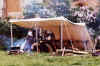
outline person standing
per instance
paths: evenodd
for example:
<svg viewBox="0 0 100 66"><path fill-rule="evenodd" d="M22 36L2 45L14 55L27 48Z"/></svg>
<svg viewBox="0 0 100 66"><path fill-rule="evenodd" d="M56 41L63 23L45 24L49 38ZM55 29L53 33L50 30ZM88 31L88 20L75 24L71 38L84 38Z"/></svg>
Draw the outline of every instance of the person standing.
<svg viewBox="0 0 100 66"><path fill-rule="evenodd" d="M32 44L34 43L34 39L32 30L29 30L26 37L26 42L24 51L28 53L30 56L32 53Z"/></svg>

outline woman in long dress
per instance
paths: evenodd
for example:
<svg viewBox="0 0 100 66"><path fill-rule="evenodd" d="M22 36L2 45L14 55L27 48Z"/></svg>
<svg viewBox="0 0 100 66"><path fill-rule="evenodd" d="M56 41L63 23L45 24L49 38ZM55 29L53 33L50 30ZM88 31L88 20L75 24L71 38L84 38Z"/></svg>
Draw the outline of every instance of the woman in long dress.
<svg viewBox="0 0 100 66"><path fill-rule="evenodd" d="M29 30L26 38L26 43L25 44L24 51L30 54L32 53L32 44L34 43L34 39L32 30Z"/></svg>

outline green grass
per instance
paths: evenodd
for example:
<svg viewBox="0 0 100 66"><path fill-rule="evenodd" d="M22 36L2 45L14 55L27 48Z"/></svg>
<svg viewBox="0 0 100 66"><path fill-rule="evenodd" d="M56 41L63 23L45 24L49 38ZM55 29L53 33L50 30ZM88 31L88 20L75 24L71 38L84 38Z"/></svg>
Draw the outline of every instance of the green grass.
<svg viewBox="0 0 100 66"><path fill-rule="evenodd" d="M35 56L27 56L27 54L19 55L7 55L7 52L3 51L0 51L0 66L100 66L100 57L85 56L62 56L64 57L60 56L50 56L50 55L45 53L41 53Z"/></svg>

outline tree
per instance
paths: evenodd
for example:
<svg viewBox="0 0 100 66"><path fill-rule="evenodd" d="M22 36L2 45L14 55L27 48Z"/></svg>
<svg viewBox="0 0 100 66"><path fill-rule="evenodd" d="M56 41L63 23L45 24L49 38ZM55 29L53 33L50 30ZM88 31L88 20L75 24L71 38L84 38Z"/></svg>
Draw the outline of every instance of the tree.
<svg viewBox="0 0 100 66"><path fill-rule="evenodd" d="M93 14L93 11L89 8L85 6L81 6L83 7L72 8L70 11L70 15L69 13L68 19L74 22L79 23L86 23L95 22L96 16L94 12Z"/></svg>
<svg viewBox="0 0 100 66"><path fill-rule="evenodd" d="M70 0L52 0L47 4L49 5L45 5L45 3L37 3L31 2L31 5L30 3L25 6L24 10L24 14L25 18L34 18L34 16L38 14L39 17L43 18L46 17L44 18L53 17L57 17L55 16L59 17L57 16L62 16L66 17L69 12L68 10L70 6L69 1Z"/></svg>
<svg viewBox="0 0 100 66"><path fill-rule="evenodd" d="M10 25L9 21L8 23L7 20L1 19L0 20L0 34L4 34L9 35L7 33L11 32L9 31Z"/></svg>
<svg viewBox="0 0 100 66"><path fill-rule="evenodd" d="M39 16L37 17L43 18L54 17L55 15L55 13L49 9L47 9L49 8L43 5L45 4L41 3L36 3L32 2L32 3L25 6L24 10L24 14L25 18L33 18L37 15Z"/></svg>

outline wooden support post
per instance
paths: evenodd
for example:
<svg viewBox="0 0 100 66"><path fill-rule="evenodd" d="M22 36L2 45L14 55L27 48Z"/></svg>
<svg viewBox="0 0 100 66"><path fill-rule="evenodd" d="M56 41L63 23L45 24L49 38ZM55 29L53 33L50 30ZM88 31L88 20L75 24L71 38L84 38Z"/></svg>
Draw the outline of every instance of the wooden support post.
<svg viewBox="0 0 100 66"><path fill-rule="evenodd" d="M37 48L37 54L38 52L38 29L37 24L35 24L36 32L36 40L37 46L36 44Z"/></svg>
<svg viewBox="0 0 100 66"><path fill-rule="evenodd" d="M61 32L61 49L63 49L63 23L61 21L61 28L60 26Z"/></svg>
<svg viewBox="0 0 100 66"><path fill-rule="evenodd" d="M62 56L64 56L65 52L65 46L62 51Z"/></svg>
<svg viewBox="0 0 100 66"><path fill-rule="evenodd" d="M61 44L62 56L64 56L65 48L63 48L63 22L61 22L61 28L60 26L61 32Z"/></svg>
<svg viewBox="0 0 100 66"><path fill-rule="evenodd" d="M13 47L13 34L12 23L11 24L10 28L11 38L11 47Z"/></svg>

